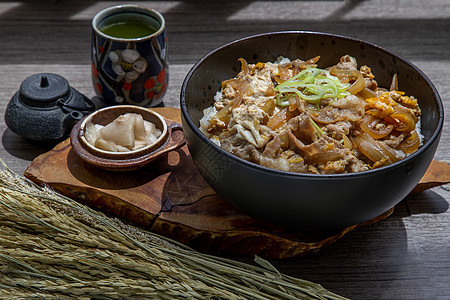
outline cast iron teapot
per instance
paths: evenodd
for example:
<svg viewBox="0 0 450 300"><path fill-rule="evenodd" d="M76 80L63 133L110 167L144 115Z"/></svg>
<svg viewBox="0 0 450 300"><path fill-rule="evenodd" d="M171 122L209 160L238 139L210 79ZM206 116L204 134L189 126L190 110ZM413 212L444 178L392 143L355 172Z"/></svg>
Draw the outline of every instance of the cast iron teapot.
<svg viewBox="0 0 450 300"><path fill-rule="evenodd" d="M28 140L38 142L58 142L68 137L73 126L86 115L95 110L95 105L91 100L70 86L67 80L63 77L59 75L50 73L42 73L33 75L25 79L21 84L19 91L16 92L8 104L5 114L5 123L12 131Z"/></svg>

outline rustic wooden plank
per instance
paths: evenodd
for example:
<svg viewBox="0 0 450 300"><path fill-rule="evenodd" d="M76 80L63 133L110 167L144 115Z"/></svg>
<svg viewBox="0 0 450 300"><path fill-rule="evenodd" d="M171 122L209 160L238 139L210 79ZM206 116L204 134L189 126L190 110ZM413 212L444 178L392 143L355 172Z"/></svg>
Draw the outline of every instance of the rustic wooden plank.
<svg viewBox="0 0 450 300"><path fill-rule="evenodd" d="M356 229L385 219L392 214L393 209L370 221L340 230L325 232L307 232L265 223L241 213L214 192L201 176L191 158L186 146L132 173L108 172L88 165L73 152L69 139L57 144L54 149L37 157L25 171L25 176L38 184L44 184L65 195L78 200L92 207L106 211L139 224L159 234L176 240L198 250L216 254L226 254L255 255L275 259L286 259L314 253L340 239L343 235ZM417 192L450 182L450 167L447 163L433 161L425 175L417 186ZM179 109L171 107L158 107L153 109L167 118L180 122L181 118Z"/></svg>

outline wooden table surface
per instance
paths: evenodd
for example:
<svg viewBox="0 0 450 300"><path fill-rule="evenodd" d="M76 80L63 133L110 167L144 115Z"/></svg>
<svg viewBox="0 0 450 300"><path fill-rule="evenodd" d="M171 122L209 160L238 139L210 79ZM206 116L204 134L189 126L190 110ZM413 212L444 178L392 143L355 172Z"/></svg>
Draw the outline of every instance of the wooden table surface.
<svg viewBox="0 0 450 300"><path fill-rule="evenodd" d="M436 86L444 102L446 110L450 110L450 2L446 0L410 0L392 1L388 0L272 1L133 1L159 10L166 18L169 43L170 71L169 88L164 100L166 106L179 106L180 87L186 74L193 64L209 51L228 42L253 34L283 30L310 30L340 34L362 39L385 47L408 59L424 71ZM353 299L450 299L450 185L445 185L407 198L395 207L394 214L382 222L356 230L316 255L293 260L272 262L281 272L322 284L325 288ZM30 75L43 72L53 72L66 77L72 86L89 97L94 96L90 78L90 46L91 20L95 13L106 7L126 2L78 0L42 1L26 0L22 1L0 2L0 110L3 115L7 104L23 80ZM7 128L2 118L0 122L1 141L0 156L14 172L21 174L36 156L48 150L25 141ZM435 160L450 161L450 132L447 119Z"/></svg>

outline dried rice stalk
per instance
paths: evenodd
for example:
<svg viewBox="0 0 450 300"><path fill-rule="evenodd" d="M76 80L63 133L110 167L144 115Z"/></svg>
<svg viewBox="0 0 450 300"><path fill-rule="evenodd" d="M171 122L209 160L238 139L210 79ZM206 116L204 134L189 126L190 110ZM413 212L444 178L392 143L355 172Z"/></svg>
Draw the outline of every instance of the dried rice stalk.
<svg viewBox="0 0 450 300"><path fill-rule="evenodd" d="M104 298L111 299L126 298L177 299L182 298L197 299L346 299L324 289L321 285L280 274L269 262L257 257L254 261L261 266L255 266L197 252L179 243L129 225L82 205L47 188L37 186L12 172L5 165L5 170L0 171L0 297L19 299L35 297L49 299L78 298L76 299Z"/></svg>

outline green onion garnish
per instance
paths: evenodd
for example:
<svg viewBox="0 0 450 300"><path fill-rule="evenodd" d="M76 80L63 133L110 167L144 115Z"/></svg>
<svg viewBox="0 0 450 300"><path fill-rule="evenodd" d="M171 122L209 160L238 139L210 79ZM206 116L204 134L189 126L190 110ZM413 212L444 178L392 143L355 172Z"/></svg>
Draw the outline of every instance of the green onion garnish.
<svg viewBox="0 0 450 300"><path fill-rule="evenodd" d="M312 124L315 129L318 136L320 137L325 134L324 132L311 117L310 120Z"/></svg>
<svg viewBox="0 0 450 300"><path fill-rule="evenodd" d="M274 90L278 91L277 99L277 105L283 107L287 106L290 102L288 100L290 96L295 95L308 102L318 105L321 99L328 98L342 98L351 94L345 90L351 85L349 84L342 84L337 77L329 74L329 71L317 68L307 68L286 81L276 86Z"/></svg>

